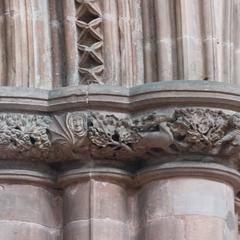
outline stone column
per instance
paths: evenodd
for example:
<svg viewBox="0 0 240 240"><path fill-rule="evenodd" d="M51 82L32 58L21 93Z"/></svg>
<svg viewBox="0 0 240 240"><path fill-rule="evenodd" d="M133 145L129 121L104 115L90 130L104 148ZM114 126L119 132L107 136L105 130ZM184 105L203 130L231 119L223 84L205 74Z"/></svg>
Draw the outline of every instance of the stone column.
<svg viewBox="0 0 240 240"><path fill-rule="evenodd" d="M61 239L61 220L62 216L61 205L61 199L58 193L52 190L51 187L52 182L48 175L37 171L22 169L7 169L9 170L0 169L0 239L13 240L24 240L28 239L41 240L57 240Z"/></svg>
<svg viewBox="0 0 240 240"><path fill-rule="evenodd" d="M128 220L128 197L126 189L124 185L124 177L119 174L111 174L111 170L108 170L103 173L91 172L96 170L90 170L86 173L76 170L69 172L59 179L65 185L64 196L64 225L63 229L64 233L63 235L64 240L76 240L81 239L88 240L124 240L129 239Z"/></svg>
<svg viewBox="0 0 240 240"><path fill-rule="evenodd" d="M238 173L234 171L216 164L207 164L206 167L202 164L188 164L177 163L164 165L159 169L143 173L140 177L145 182L138 194L138 207L140 215L139 220L140 225L138 239L155 240L161 236L161 240L198 240L202 239L215 240L233 240L237 239L237 220L235 215L234 202L234 189L239 183L240 178Z"/></svg>

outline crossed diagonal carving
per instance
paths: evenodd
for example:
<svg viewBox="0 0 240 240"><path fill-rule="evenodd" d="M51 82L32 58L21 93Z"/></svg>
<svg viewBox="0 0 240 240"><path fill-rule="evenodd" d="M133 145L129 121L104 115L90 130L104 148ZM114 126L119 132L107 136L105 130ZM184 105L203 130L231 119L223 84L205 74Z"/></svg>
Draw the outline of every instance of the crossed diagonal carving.
<svg viewBox="0 0 240 240"><path fill-rule="evenodd" d="M100 26L102 22L102 19L100 18L98 18L91 21L92 22L87 23L83 21L78 20L77 22L77 26L81 29L81 32L79 34L79 39L82 39L86 33L90 33L93 37L99 39L97 40L102 40L103 38L102 34L97 31L96 32L96 28Z"/></svg>
<svg viewBox="0 0 240 240"><path fill-rule="evenodd" d="M76 7L77 5L76 14L77 19L76 21L76 25L78 29L78 46L80 57L79 66L79 70L81 77L81 81L83 84L87 84L96 83L101 84L104 82L102 81L104 70L103 47L102 23L102 13L99 4L101 3L96 0L76 0Z"/></svg>

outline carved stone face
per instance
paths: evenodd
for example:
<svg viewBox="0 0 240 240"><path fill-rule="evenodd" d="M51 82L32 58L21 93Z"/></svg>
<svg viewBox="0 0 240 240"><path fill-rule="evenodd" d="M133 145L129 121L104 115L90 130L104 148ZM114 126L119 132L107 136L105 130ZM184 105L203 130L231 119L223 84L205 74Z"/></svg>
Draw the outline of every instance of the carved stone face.
<svg viewBox="0 0 240 240"><path fill-rule="evenodd" d="M86 121L87 123L85 114L81 113L72 113L68 115L67 119L67 123L69 128L73 133L75 135L79 137L81 137L85 135L87 131L86 123Z"/></svg>
<svg viewBox="0 0 240 240"><path fill-rule="evenodd" d="M198 129L200 133L204 134L208 132L210 127L211 127L210 121L206 120L208 119L203 119L198 125Z"/></svg>

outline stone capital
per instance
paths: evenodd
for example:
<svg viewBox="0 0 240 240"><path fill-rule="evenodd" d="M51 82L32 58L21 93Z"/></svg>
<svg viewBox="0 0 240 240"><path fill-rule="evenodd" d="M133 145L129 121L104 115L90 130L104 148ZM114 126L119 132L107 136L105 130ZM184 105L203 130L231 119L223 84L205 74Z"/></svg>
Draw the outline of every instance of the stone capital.
<svg viewBox="0 0 240 240"><path fill-rule="evenodd" d="M181 85L176 82L177 96L167 83L152 84L143 88L139 87L130 89L120 88L116 91L112 87L92 85L87 92L81 88L72 89L47 91L39 90L39 92L35 89L27 95L23 95L25 89L6 88L5 94L0 102L2 109L0 113L0 137L1 159L6 160L16 160L46 162L72 162L76 161L128 168L139 166L145 167L168 162L181 161L214 162L230 166L239 169L240 129L240 116L235 106L239 103L240 99L236 98L236 89L224 89L225 85L217 84L214 90L210 83L203 89L203 84L191 83L184 87L184 80ZM193 102L193 98L186 93L195 89L197 101ZM12 95L15 99L15 103L6 104L6 99L10 99ZM27 106L23 103L31 98L33 106ZM230 104L221 105L222 97ZM19 106L19 112L12 106ZM38 111L33 110L34 103ZM99 101L95 101L98 95ZM108 100L110 95L112 102ZM188 98L183 97L184 93ZM211 97L206 94L211 93Z"/></svg>
<svg viewBox="0 0 240 240"><path fill-rule="evenodd" d="M45 114L45 115L22 113L0 113L0 126L1 130L0 145L2 152L2 157L9 159L42 160L50 162L59 161L82 160L103 160L124 162L128 161L133 162L145 161L146 162L156 161L162 162L180 160L188 160L211 161L224 163L238 167L239 162L240 136L240 116L236 113L227 113L221 110L206 108L193 107L191 108L174 108L171 113L164 113L160 110L153 111L134 116L129 115L122 117L120 113L113 113L97 111L76 111L57 114Z"/></svg>

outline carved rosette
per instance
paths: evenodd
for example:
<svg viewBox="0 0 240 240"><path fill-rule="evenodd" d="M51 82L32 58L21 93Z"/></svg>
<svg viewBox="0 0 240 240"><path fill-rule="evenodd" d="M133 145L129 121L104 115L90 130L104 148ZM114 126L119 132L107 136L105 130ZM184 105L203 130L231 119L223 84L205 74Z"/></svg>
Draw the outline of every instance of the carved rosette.
<svg viewBox="0 0 240 240"><path fill-rule="evenodd" d="M80 59L79 66L79 70L81 78L81 83L86 84L95 83L102 84L103 82L104 61L103 56L103 42L102 23L103 25L101 6L101 1L97 0L75 0L76 4L76 24L78 32L78 47Z"/></svg>
<svg viewBox="0 0 240 240"><path fill-rule="evenodd" d="M217 161L224 161L234 165L239 165L240 155L240 116L237 114L229 114L222 111L200 108L192 109L177 109L171 114L163 114L156 112L148 114L144 114L137 117L120 118L117 114L109 114L97 112L74 112L49 115L40 115L13 113L0 113L0 146L3 159L15 159L55 161L98 159L124 161L147 161L156 160L161 162L165 159L180 160L188 155L195 160L197 156L201 160L204 156L211 157Z"/></svg>

